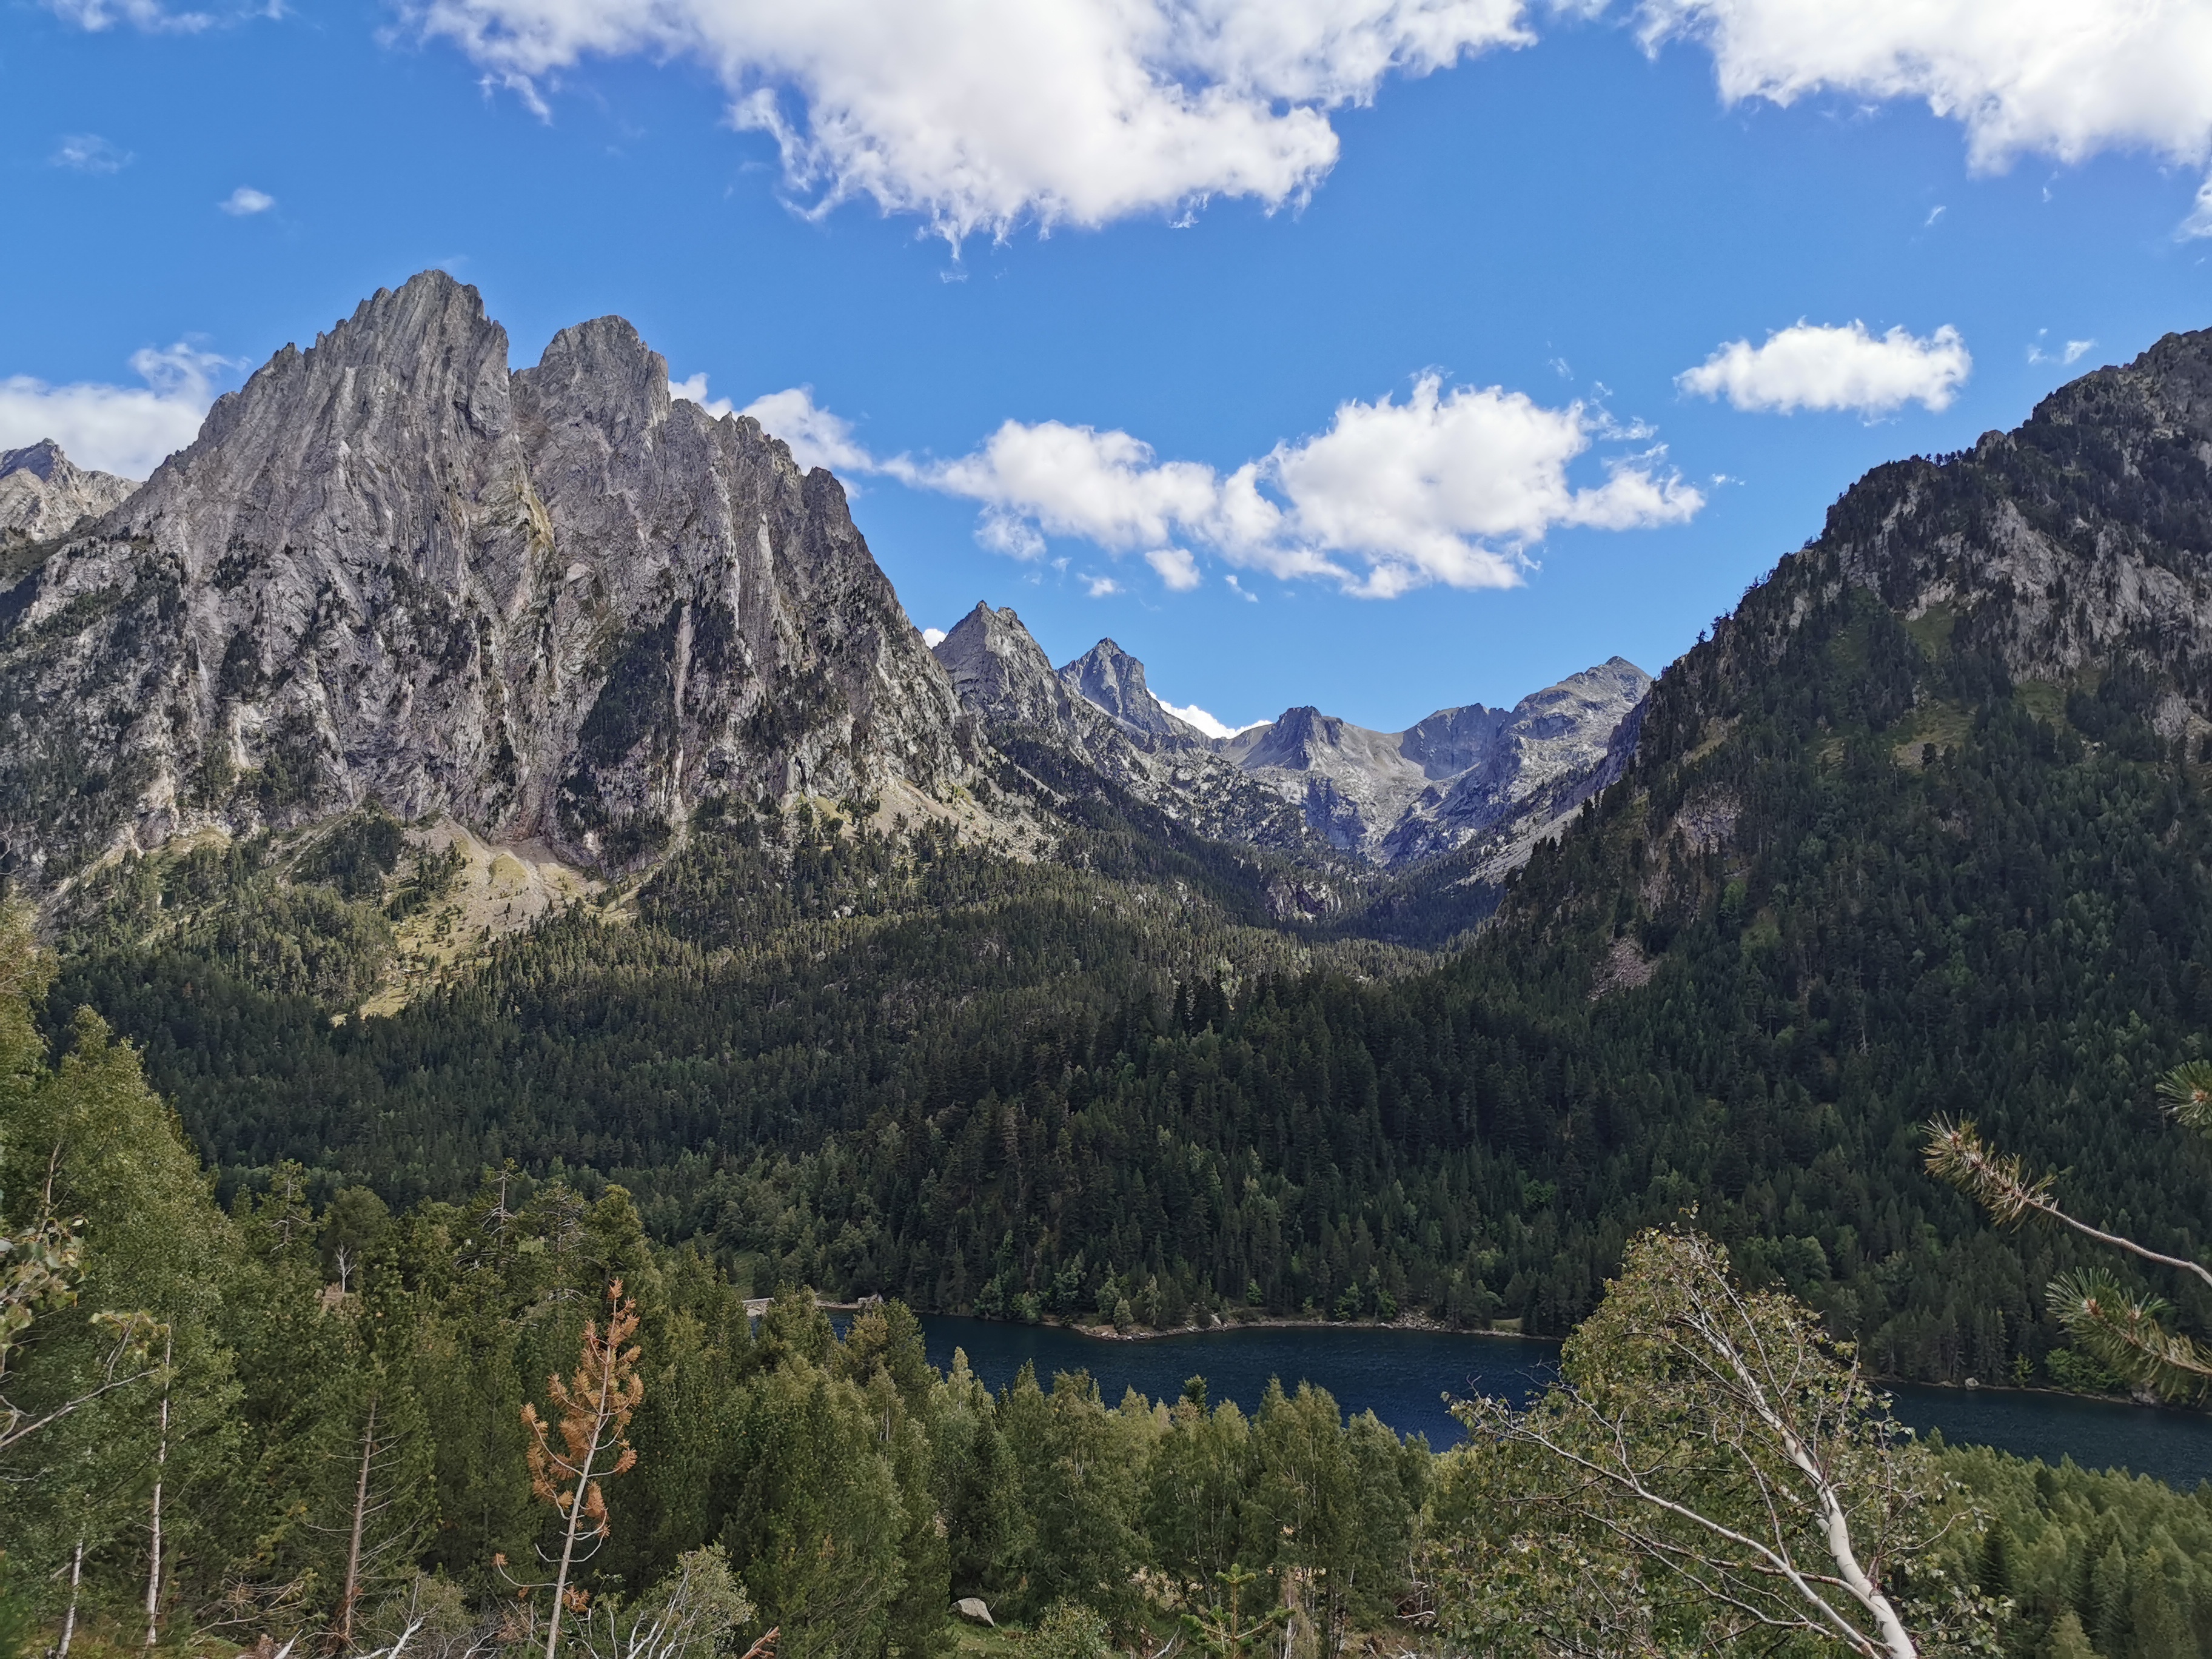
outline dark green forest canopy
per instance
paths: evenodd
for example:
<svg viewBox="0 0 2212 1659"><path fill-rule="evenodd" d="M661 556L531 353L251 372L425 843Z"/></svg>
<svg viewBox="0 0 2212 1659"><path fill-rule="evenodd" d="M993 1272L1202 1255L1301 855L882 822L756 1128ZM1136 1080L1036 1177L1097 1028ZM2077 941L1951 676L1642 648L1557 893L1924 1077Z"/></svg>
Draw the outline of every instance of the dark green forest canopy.
<svg viewBox="0 0 2212 1659"><path fill-rule="evenodd" d="M1048 860L1019 864L921 833L887 839L738 805L703 819L612 923L574 914L495 946L482 969L387 1018L346 1018L381 949L374 902L349 896L373 836L284 881L249 848L125 866L76 913L51 1018L90 1003L133 1040L228 1184L254 1186L287 1157L404 1202L470 1190L487 1164L627 1185L656 1237L696 1240L763 1289L789 1282L1018 1316L1115 1311L1166 1324L1229 1304L1360 1318L1411 1312L1560 1334L1587 1312L1630 1232L1693 1208L1754 1279L1787 1282L1895 1375L2098 1380L2054 1349L2039 1289L2073 1248L2044 1233L1997 1234L1919 1168L1920 1125L1933 1114L1970 1112L2038 1167L2062 1167L2075 1207L2178 1255L2198 1253L2205 1168L2160 1129L2151 1084L2212 1030L2212 827L2203 759L2154 725L2160 696L2210 684L2191 635L2130 637L2087 671L2016 683L1997 647L2016 623L2002 586L1964 606L1918 600L2008 513L2072 545L2124 533L2148 561L2200 579L2212 530L2158 465L2124 465L2075 422L2041 418L1989 453L1880 469L1654 690L1634 765L1514 879L1493 921L1449 958L1411 951L1489 908L1452 859L1364 895L1324 924L1276 922L1267 857L1208 843L1035 751L1000 787L1063 790L1076 826Z"/></svg>

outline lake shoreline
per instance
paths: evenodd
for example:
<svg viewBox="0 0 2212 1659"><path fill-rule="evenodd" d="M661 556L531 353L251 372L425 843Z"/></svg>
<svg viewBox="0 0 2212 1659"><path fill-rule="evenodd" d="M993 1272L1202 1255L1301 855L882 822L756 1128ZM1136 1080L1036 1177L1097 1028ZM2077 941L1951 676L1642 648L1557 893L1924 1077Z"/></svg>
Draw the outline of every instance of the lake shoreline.
<svg viewBox="0 0 2212 1659"><path fill-rule="evenodd" d="M1194 1324L1167 1328L1135 1328L1127 1330L1047 1318L1034 1322L969 1314L951 1316L1014 1329L1032 1328L1058 1331L1100 1342L1141 1343L1186 1336L1218 1336L1245 1331L1324 1330L1413 1333L1526 1342L1558 1349L1564 1340L1492 1328L1474 1330L1413 1314L1387 1322L1339 1321L1316 1317L1270 1316L1224 1322L1211 1326ZM2029 1396L2106 1406L2155 1409L2181 1417L2203 1419L2206 1410L2170 1401L2082 1393L2032 1384L1941 1382L1896 1376L1879 1376L1869 1379L1881 1388L1907 1387L1974 1395Z"/></svg>
<svg viewBox="0 0 2212 1659"><path fill-rule="evenodd" d="M1166 1328L1133 1328L1127 1331L1042 1318L1031 1328L1028 1322L970 1315L951 1316L974 1318L983 1322L1011 1327L1054 1329L1097 1340L1114 1342L1142 1342L1190 1335L1210 1336L1232 1334L1239 1331L1313 1329L1346 1331L1407 1332L1530 1342L1556 1347L1563 1340L1489 1328L1480 1329L1455 1326L1419 1316L1407 1316L1388 1322L1332 1320L1320 1317L1273 1316L1225 1321L1212 1326L1193 1324Z"/></svg>

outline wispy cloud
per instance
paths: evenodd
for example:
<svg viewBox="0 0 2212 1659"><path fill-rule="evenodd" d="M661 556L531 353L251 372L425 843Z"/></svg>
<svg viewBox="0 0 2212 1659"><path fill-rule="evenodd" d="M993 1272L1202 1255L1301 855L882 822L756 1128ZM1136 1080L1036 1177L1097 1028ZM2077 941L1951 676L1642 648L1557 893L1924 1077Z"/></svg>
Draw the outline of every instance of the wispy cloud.
<svg viewBox="0 0 2212 1659"><path fill-rule="evenodd" d="M135 158L131 154L96 133L64 136L49 159L49 165L88 174L111 174L129 165Z"/></svg>
<svg viewBox="0 0 2212 1659"><path fill-rule="evenodd" d="M1793 413L1801 410L1852 410L1870 417L1892 412L1911 400L1935 411L1948 407L1972 370L1972 359L1957 330L1947 325L1922 338L1899 326L1876 337L1858 320L1846 325L1816 325L1802 322L1770 334L1759 347L1742 338L1719 347L1706 362L1678 375L1677 385L1686 392L1709 398L1725 397L1734 407L1746 411Z"/></svg>
<svg viewBox="0 0 2212 1659"><path fill-rule="evenodd" d="M2063 366L2071 366L2095 347L2095 339L2067 340L2056 351L2046 349L2043 343L2049 331L2042 330L2027 349L2027 360L2033 364L2057 363Z"/></svg>
<svg viewBox="0 0 2212 1659"><path fill-rule="evenodd" d="M216 204L220 210L232 216L252 216L268 211L276 205L276 198L252 186L240 185L230 196Z"/></svg>
<svg viewBox="0 0 2212 1659"><path fill-rule="evenodd" d="M48 8L58 16L89 32L100 33L123 24L148 33L195 33L216 26L218 18L204 11L172 9L155 0L47 0Z"/></svg>

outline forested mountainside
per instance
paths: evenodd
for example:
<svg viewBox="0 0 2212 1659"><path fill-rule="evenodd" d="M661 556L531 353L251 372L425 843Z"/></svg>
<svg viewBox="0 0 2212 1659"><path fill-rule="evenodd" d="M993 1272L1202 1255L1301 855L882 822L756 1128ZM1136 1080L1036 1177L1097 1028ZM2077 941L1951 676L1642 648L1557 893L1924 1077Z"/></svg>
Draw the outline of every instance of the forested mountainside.
<svg viewBox="0 0 2212 1659"><path fill-rule="evenodd" d="M1585 1313L1632 1230L1693 1208L1753 1278L1786 1282L1897 1375L2099 1380L2040 1313L2040 1285L2071 1248L2045 1233L1994 1234L1919 1168L1920 1124L1933 1113L1970 1111L2036 1164L2060 1166L2077 1206L2185 1255L2197 1248L2204 1174L2153 1136L2152 1079L2212 1031L2204 668L2212 514L2212 336L2191 335L2076 383L1968 453L1880 468L1655 688L1614 753L1618 776L1512 879L1495 920L1448 962L1376 938L1440 944L1428 918L1477 919L1495 898L1463 850L1377 888L1318 891L1344 878L1283 853L1215 843L1024 722L999 729L973 784L976 799L1037 831L1016 843L964 842L945 820L831 819L829 801L711 801L667 858L586 905L501 940L464 941L440 861L380 817L109 865L54 914L69 958L48 1017L91 1004L135 1041L227 1183L252 1188L283 1158L402 1200L468 1191L487 1163L627 1185L658 1236L696 1239L762 1289L787 1281L1021 1316L1103 1313L1170 1324L1235 1304L1352 1317L1411 1313L1557 1334ZM354 1012L425 927L471 948L386 1016Z"/></svg>
<svg viewBox="0 0 2212 1659"><path fill-rule="evenodd" d="M394 1212L361 1185L313 1198L309 1172L289 1164L222 1209L136 1056L83 1018L51 1054L27 1016L46 972L13 911L0 916L0 1182L58 1208L9 1217L11 1262L55 1273L64 1294L10 1271L0 1420L0 1635L16 1653L44 1638L78 1653L343 1650L434 1656L570 1649L692 1659L769 1648L793 1659L974 1652L980 1632L956 1633L955 1597L988 1597L992 1647L1079 1659L1159 1650L1178 1626L1203 1650L1254 1646L1254 1630L1320 1659L1377 1650L1512 1655L1624 1650L1589 1639L1630 1624L1683 1653L1723 1646L1736 1608L1528 1498L1557 1477L1487 1433L1447 1452L1342 1411L1324 1390L1271 1385L1244 1411L1193 1376L1175 1400L1109 1399L1080 1370L987 1389L962 1359L932 1366L912 1312L896 1303L856 1310L842 1331L796 1288L761 1307L695 1249L656 1248L629 1194L494 1171L474 1191ZM1904 1619L1961 1651L2167 1659L2212 1653L2211 1494L1899 1438L1867 1400L1820 1422L1820 1452L1848 1455L1851 1516ZM1692 1502L1728 1514L1731 1467L1672 1457L1684 1380L1662 1353L1619 1346L1620 1316L1577 1334L1614 1389L1661 1387L1668 1441L1650 1448ZM1839 1358L1816 1353L1783 1402L1833 1401ZM1665 1291L1647 1237L1611 1297ZM1775 1296L1749 1299L1769 1330L1805 1328L1804 1313Z"/></svg>

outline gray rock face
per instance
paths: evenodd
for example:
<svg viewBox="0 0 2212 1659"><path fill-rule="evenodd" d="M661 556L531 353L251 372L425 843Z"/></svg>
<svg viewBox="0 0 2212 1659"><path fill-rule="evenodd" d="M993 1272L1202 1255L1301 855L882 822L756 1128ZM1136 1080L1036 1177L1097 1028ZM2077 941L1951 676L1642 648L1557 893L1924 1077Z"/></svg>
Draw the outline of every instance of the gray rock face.
<svg viewBox="0 0 2212 1659"><path fill-rule="evenodd" d="M1501 710L1476 704L1439 711L1402 732L1376 732L1307 708L1291 709L1275 721L1215 743L1217 750L1301 807L1309 824L1334 845L1370 862L1394 866L1449 851L1504 830L1540 828L1575 808L1601 781L1610 744L1651 684L1649 675L1616 657Z"/></svg>
<svg viewBox="0 0 2212 1659"><path fill-rule="evenodd" d="M0 543L13 539L33 542L48 540L69 532L85 518L98 517L119 506L138 486L135 481L76 466L54 441L48 440L21 448L0 452Z"/></svg>
<svg viewBox="0 0 2212 1659"><path fill-rule="evenodd" d="M1109 639L1103 639L1085 654L1056 671L1063 684L1108 714L1127 732L1137 738L1201 744L1207 740L1196 728L1170 714L1146 686L1144 665Z"/></svg>
<svg viewBox="0 0 2212 1659"><path fill-rule="evenodd" d="M2051 392L2019 428L1986 433L1972 449L1942 459L1895 462L1869 474L1830 511L1828 531L1838 556L1826 585L1866 586L1952 647L1996 658L2014 679L2069 680L2126 659L2172 679L2152 717L2164 736L2204 735L2212 706L2201 690L2212 669L2212 330L2167 335L2129 364L2101 368Z"/></svg>
<svg viewBox="0 0 2212 1659"><path fill-rule="evenodd" d="M953 692L851 523L842 488L826 471L800 476L786 447L742 416L720 420L667 395L665 362L617 318L563 331L534 369L509 374L507 338L471 289L434 270L371 298L307 352L289 346L212 410L199 437L109 518L64 543L0 595L0 860L33 884L119 842L149 847L182 830L299 822L375 797L405 817L446 809L488 839L542 839L580 861L617 869L653 854L703 795L944 789L964 773L972 748Z"/></svg>

